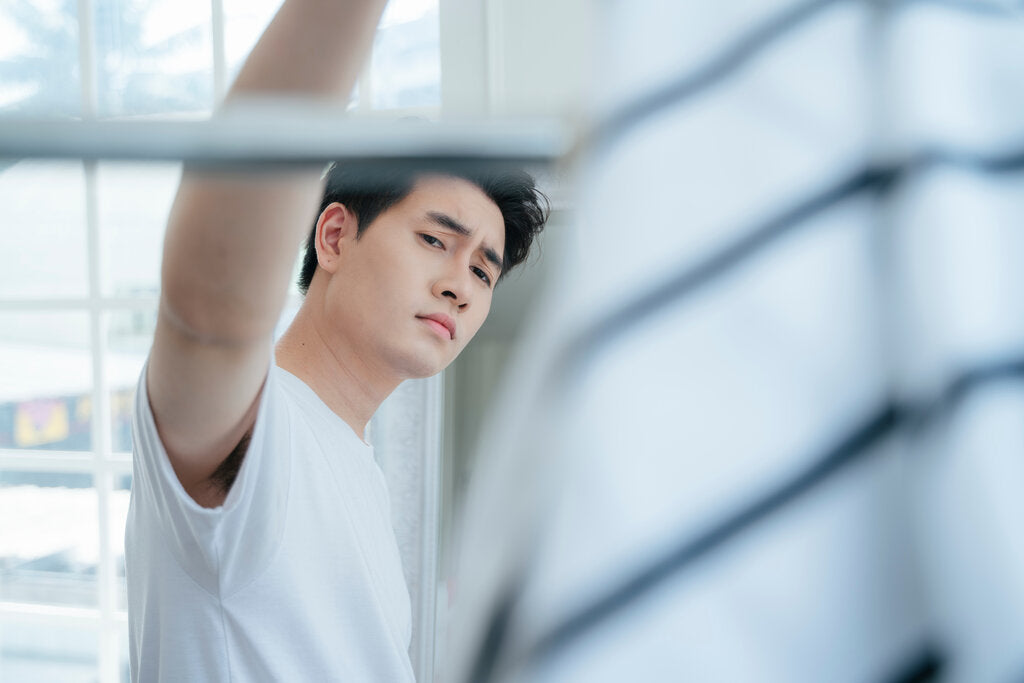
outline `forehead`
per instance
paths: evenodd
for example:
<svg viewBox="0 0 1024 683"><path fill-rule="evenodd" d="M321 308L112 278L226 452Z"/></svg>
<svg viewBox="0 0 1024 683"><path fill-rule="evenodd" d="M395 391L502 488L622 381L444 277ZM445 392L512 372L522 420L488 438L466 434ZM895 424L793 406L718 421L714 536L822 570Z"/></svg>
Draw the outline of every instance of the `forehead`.
<svg viewBox="0 0 1024 683"><path fill-rule="evenodd" d="M503 254L505 237L504 220L499 207L474 183L458 177L430 174L418 178L409 194L400 204L402 208L424 217L432 213L442 213L459 222L473 232L473 237Z"/></svg>

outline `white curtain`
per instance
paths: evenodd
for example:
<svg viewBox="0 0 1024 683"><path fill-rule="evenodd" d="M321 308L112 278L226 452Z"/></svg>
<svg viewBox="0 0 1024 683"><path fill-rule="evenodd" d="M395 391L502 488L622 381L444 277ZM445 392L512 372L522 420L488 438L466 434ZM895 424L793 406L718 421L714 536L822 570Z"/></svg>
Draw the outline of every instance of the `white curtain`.
<svg viewBox="0 0 1024 683"><path fill-rule="evenodd" d="M370 439L387 481L391 503L391 513L411 600L413 630L410 654L418 681L433 681L434 632L437 585L437 559L440 516L441 466L441 427L443 419L443 375L427 379L406 381L381 405L370 424Z"/></svg>

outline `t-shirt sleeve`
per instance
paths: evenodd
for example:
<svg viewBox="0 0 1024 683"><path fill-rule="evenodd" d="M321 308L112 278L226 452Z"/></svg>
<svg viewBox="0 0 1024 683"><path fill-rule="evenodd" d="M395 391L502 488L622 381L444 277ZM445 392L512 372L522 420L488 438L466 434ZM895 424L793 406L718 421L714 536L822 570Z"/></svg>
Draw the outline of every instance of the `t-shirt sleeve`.
<svg viewBox="0 0 1024 683"><path fill-rule="evenodd" d="M127 533L161 533L168 550L190 576L212 594L224 596L245 585L265 569L280 542L285 520L290 477L289 416L279 386L278 371L271 360L250 442L238 474L224 503L216 508L203 508L192 499L178 480L157 431L149 401L144 366L137 388L133 421L133 466L132 504L134 511L128 522L139 526Z"/></svg>

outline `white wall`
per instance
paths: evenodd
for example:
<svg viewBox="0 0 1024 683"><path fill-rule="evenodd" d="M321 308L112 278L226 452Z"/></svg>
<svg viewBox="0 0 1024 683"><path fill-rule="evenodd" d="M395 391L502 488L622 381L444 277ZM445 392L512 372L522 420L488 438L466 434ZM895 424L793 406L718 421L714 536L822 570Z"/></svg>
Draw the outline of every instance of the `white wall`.
<svg viewBox="0 0 1024 683"><path fill-rule="evenodd" d="M491 114L501 116L577 116L581 111L584 92L589 76L593 22L587 0L441 0L442 76L443 114L447 116Z"/></svg>

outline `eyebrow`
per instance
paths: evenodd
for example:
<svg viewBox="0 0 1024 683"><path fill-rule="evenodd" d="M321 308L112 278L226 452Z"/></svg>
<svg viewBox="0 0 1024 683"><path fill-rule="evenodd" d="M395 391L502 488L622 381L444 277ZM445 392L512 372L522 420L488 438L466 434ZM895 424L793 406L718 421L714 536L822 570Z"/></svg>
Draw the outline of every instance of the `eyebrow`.
<svg viewBox="0 0 1024 683"><path fill-rule="evenodd" d="M447 214L431 211L426 214L431 221L464 237L469 237L473 235L473 231ZM486 259L494 265L500 272L503 266L502 259L492 247L485 245L483 247L483 253Z"/></svg>

